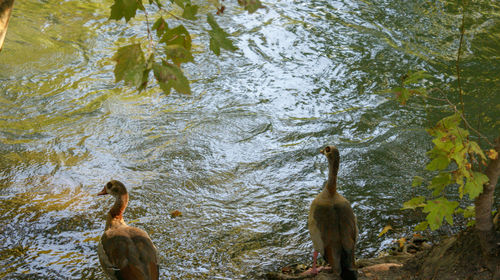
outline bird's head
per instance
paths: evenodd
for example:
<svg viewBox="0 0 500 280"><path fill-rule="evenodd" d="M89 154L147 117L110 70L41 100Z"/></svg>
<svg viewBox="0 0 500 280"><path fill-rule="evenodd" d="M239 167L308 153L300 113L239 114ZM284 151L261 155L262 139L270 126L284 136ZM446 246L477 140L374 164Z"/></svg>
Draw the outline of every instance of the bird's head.
<svg viewBox="0 0 500 280"><path fill-rule="evenodd" d="M109 194L115 197L120 196L124 194L127 194L127 191L124 185L124 184L119 181L115 180L111 180L105 185L102 191L97 194L100 195L105 195Z"/></svg>
<svg viewBox="0 0 500 280"><path fill-rule="evenodd" d="M339 162L339 153L338 149L334 146L333 145L329 145L324 148L320 150L320 153L326 156L329 160L333 160L337 162Z"/></svg>

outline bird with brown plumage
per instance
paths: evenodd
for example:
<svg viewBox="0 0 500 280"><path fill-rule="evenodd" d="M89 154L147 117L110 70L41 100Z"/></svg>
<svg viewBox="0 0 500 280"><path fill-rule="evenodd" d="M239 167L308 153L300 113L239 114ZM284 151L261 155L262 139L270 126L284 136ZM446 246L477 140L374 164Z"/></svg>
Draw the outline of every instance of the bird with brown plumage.
<svg viewBox="0 0 500 280"><path fill-rule="evenodd" d="M0 52L2 49L3 44L6 34L8 25L12 10L14 2L14 0L0 0Z"/></svg>
<svg viewBox="0 0 500 280"><path fill-rule="evenodd" d="M355 267L354 254L356 241L358 232L356 218L349 201L337 192L337 175L339 167L340 157L338 149L334 146L327 146L319 152L327 157L329 166L328 179L323 189L311 203L308 219L308 227L312 240L314 249L313 258L313 267L307 273L314 274L318 274L317 261L318 252L322 255L329 264L333 270L333 273L345 280L357 279L357 272Z"/></svg>
<svg viewBox="0 0 500 280"><path fill-rule="evenodd" d="M113 280L155 280L159 279L158 253L156 248L148 235L145 231L138 228L127 225L122 217L128 203L129 197L126 187L120 181L112 180L105 185L103 189L98 195L104 195L111 194L115 199L115 203L109 211L107 215L105 230L98 245L98 254L101 265L107 277Z"/></svg>

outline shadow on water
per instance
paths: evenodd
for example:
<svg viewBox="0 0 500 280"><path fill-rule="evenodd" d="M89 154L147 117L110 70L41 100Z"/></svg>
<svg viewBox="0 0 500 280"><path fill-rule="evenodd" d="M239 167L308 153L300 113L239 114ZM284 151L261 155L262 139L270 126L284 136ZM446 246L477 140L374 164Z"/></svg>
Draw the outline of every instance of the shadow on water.
<svg viewBox="0 0 500 280"><path fill-rule="evenodd" d="M154 86L139 94L114 83L111 58L115 50L127 42L123 37L138 41L146 34L143 15L126 26L123 22L107 21L110 3L71 1L17 1L0 61L0 276L5 279L102 279L103 275L98 264L96 246L104 227L104 216L112 202L94 196L109 179L119 179L128 186L132 198L124 216L126 221L149 232L160 252L162 279L229 279L258 278L263 273L297 261L308 262L312 248L306 224L309 205L326 178L327 163L318 150L327 143L337 145L341 151L340 190L352 203L360 228L358 256L374 256L389 245L393 239L408 234L421 217L400 211L401 205L419 190L410 187L413 175L427 175L421 171L426 162L425 152L431 145L422 127L432 125L443 112L445 107L432 107L418 100L413 106L400 107L381 91L399 83L400 78L410 70L425 69L435 76L433 85L454 91L454 72L460 14L454 6L441 2L436 5L425 2L401 5L391 1L267 1L267 9L250 15L229 2L227 12L217 20L233 37L239 48L235 53L223 53L220 58L209 53L203 25L188 26L196 35L197 61L184 69L192 82L193 96L164 95ZM482 119L485 133L492 135L498 131L499 80L493 77L499 70L498 49L499 19L493 17L500 9L497 5L485 6L473 4L471 8L471 32L466 35L468 46L463 58L467 98L474 104L468 113ZM397 230L379 238L378 234L387 223ZM169 215L175 209L183 215L174 219Z"/></svg>

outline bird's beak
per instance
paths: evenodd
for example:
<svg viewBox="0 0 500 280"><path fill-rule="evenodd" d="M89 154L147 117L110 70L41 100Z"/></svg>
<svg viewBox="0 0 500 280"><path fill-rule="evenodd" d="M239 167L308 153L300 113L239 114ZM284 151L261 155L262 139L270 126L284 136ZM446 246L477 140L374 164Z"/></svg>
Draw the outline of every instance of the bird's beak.
<svg viewBox="0 0 500 280"><path fill-rule="evenodd" d="M321 149L320 152L320 154L324 154L324 149Z"/></svg>
<svg viewBox="0 0 500 280"><path fill-rule="evenodd" d="M104 195L108 194L105 187L104 187L102 191L97 194L98 195Z"/></svg>

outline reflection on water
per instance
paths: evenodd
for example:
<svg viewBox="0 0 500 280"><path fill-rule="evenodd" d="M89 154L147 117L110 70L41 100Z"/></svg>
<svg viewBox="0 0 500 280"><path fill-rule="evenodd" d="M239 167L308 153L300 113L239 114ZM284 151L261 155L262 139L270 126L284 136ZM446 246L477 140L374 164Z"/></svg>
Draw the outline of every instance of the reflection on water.
<svg viewBox="0 0 500 280"><path fill-rule="evenodd" d="M225 15L217 19L234 37L240 50L217 57L208 52L206 35L200 26L188 26L196 34L195 43L200 52L196 64L186 66L186 73L192 81L193 96L163 95L156 86L140 93L115 85L110 58L117 47L127 43L122 37L138 40L146 34L145 26L135 20L128 24L132 29L124 32L125 23L107 21L110 3L71 1L19 1L16 5L0 62L0 276L6 279L103 279L96 253L97 242L104 228L104 217L111 204L95 195L110 178L118 179L128 186L132 198L124 217L129 223L147 230L160 251L162 277L166 279L225 279L258 278L263 273L297 261L310 262L311 245L306 224L309 204L326 178L327 162L317 151L325 144L336 144L341 151L340 190L352 203L359 222L360 232L358 256L373 256L394 238L406 234L421 218L400 211L401 204L417 192L408 183L426 162L425 153L430 145L422 126L433 124L441 108L427 109L423 103L401 108L379 92L393 85L410 69L425 69L437 77L435 85L454 81L454 61L460 15L453 5L420 3L401 5L384 1L266 1L268 9L249 15L230 3ZM479 73L465 85L469 98L476 105L469 110L484 119L486 134L497 131L498 80L490 80L499 69L498 45L488 43L499 31L498 6L470 6L475 21L466 37L471 47L464 53L464 76ZM378 238L378 234L387 223L400 231ZM174 210L182 211L182 217L172 218L169 213ZM477 98L483 92L488 92L487 98Z"/></svg>

